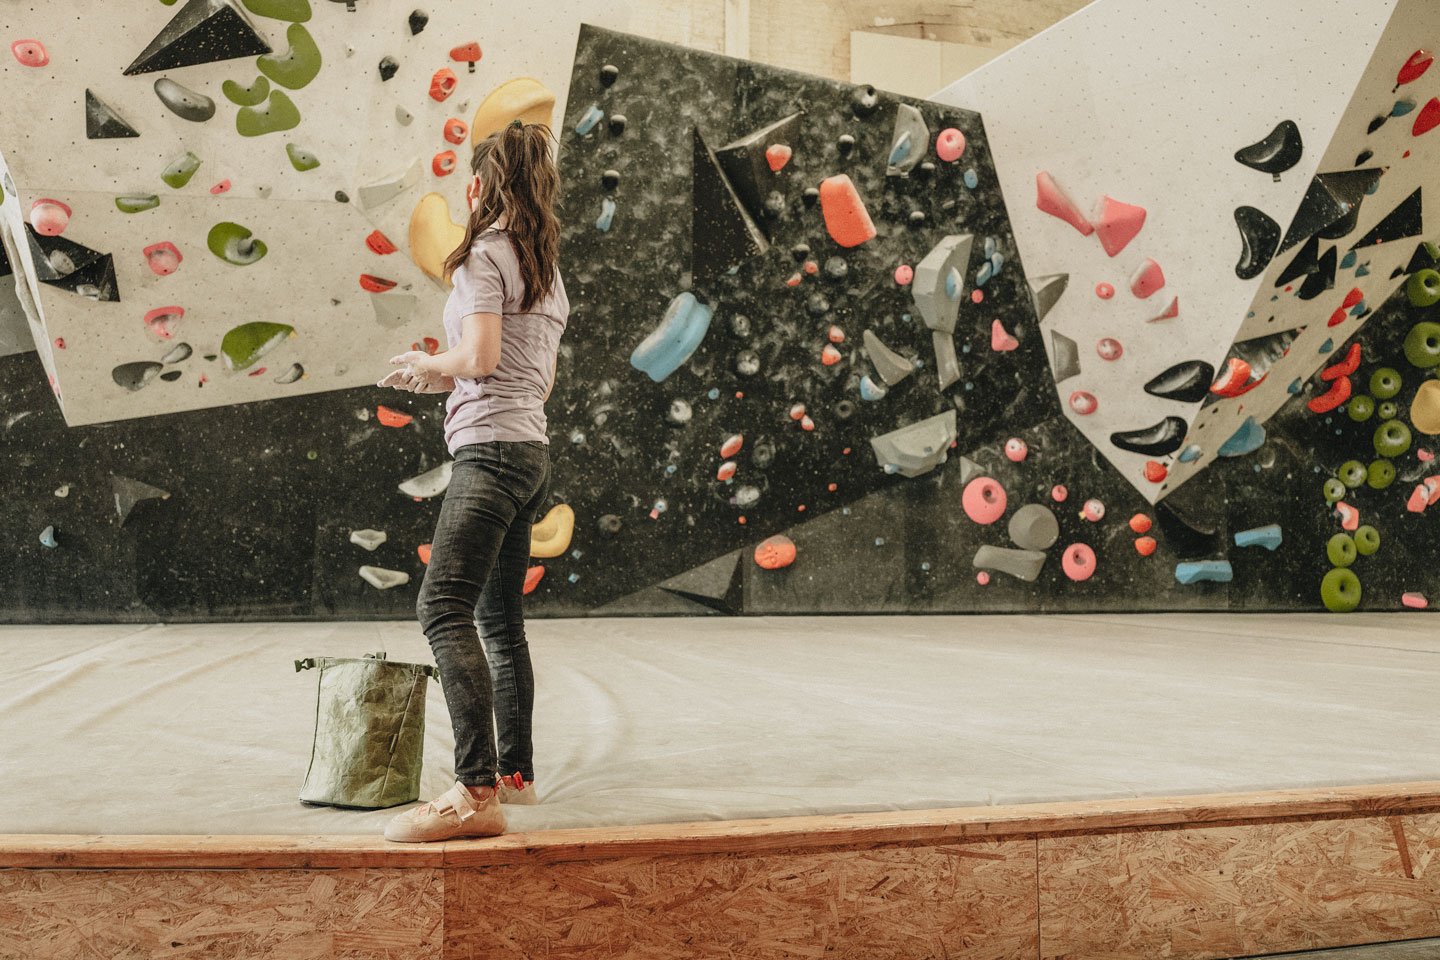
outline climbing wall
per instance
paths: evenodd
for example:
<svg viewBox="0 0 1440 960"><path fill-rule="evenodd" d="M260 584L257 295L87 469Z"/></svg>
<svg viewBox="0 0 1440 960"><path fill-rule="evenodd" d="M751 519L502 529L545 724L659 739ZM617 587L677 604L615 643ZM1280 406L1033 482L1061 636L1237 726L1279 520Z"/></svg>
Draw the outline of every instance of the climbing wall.
<svg viewBox="0 0 1440 960"><path fill-rule="evenodd" d="M11 49L0 68L0 116L29 246L38 267L36 318L51 349L40 353L68 422L73 425L269 399L355 386L377 380L389 355L437 339L445 289L438 264L458 240L466 162L472 142L516 116L547 122L562 107L565 73L580 15L624 26L621 2L547 4L543 30L521 5L488 9L447 2L420 8L366 0L175 0L128 5L78 0L60 18L46 5L10 5L5 24Z"/></svg>

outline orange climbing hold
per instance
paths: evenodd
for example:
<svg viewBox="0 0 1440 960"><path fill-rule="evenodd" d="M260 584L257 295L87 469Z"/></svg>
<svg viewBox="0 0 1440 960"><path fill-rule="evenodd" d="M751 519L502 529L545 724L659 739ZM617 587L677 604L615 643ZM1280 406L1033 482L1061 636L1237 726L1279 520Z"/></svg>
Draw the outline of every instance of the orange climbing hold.
<svg viewBox="0 0 1440 960"><path fill-rule="evenodd" d="M432 553L432 544L427 543L417 546L417 554L422 563L428 566Z"/></svg>
<svg viewBox="0 0 1440 960"><path fill-rule="evenodd" d="M842 358L841 353L831 344L826 344L822 350L821 355L821 359L824 366L832 366L840 362Z"/></svg>
<svg viewBox="0 0 1440 960"><path fill-rule="evenodd" d="M400 428L409 425L413 420L412 416L379 404L376 411L377 418L382 425L387 427Z"/></svg>
<svg viewBox="0 0 1440 960"><path fill-rule="evenodd" d="M448 67L437 70L432 77L429 90L430 97L438 102L443 102L453 93L458 83L458 78Z"/></svg>
<svg viewBox="0 0 1440 960"><path fill-rule="evenodd" d="M772 144L766 150L765 155L767 162L772 172L778 172L786 166L792 155L792 148L784 144Z"/></svg>
<svg viewBox="0 0 1440 960"><path fill-rule="evenodd" d="M1144 469L1144 475L1147 480L1152 483L1159 483L1164 481L1168 475L1168 468L1157 461L1150 460L1145 462Z"/></svg>
<svg viewBox="0 0 1440 960"><path fill-rule="evenodd" d="M468 134L468 126L464 121L457 118L449 118L445 123L443 131L444 139L453 144L461 144Z"/></svg>
<svg viewBox="0 0 1440 960"><path fill-rule="evenodd" d="M856 187L847 175L839 174L822 180L819 189L820 203L827 231L833 240L842 247L850 248L858 246L876 237L876 229Z"/></svg>
<svg viewBox="0 0 1440 960"><path fill-rule="evenodd" d="M1326 393L1315 397L1308 401L1307 406L1310 411L1317 414L1325 414L1333 411L1350 398L1352 391L1352 385L1348 376L1340 376L1332 382Z"/></svg>
<svg viewBox="0 0 1440 960"><path fill-rule="evenodd" d="M1135 548L1140 555L1146 557L1151 556L1157 550L1157 543L1154 538L1147 536L1143 536L1136 539L1135 544Z"/></svg>
<svg viewBox="0 0 1440 960"><path fill-rule="evenodd" d="M452 150L446 150L435 155L432 160L432 171L436 177L447 176L454 172L458 162L456 153Z"/></svg>
<svg viewBox="0 0 1440 960"><path fill-rule="evenodd" d="M372 293L382 293L392 289L398 284L394 281L367 274L362 274L359 279L360 286L365 290Z"/></svg>
<svg viewBox="0 0 1440 960"><path fill-rule="evenodd" d="M371 251L379 255L387 255L397 252L397 247L379 230L374 230L366 239L366 244Z"/></svg>
<svg viewBox="0 0 1440 960"><path fill-rule="evenodd" d="M775 535L765 540L757 546L754 552L754 559L757 565L766 570L778 570L789 566L795 561L797 552L795 544L785 535Z"/></svg>
<svg viewBox="0 0 1440 960"><path fill-rule="evenodd" d="M525 595L532 593L538 586L544 576L545 568L541 565L536 565L527 569L522 592Z"/></svg>
<svg viewBox="0 0 1440 960"><path fill-rule="evenodd" d="M1129 520L1129 526L1132 531L1138 534L1144 534L1149 532L1152 527L1152 520L1148 515L1141 513L1137 513Z"/></svg>
<svg viewBox="0 0 1440 960"><path fill-rule="evenodd" d="M453 61L467 63L469 73L475 73L475 64L482 59L483 53L482 49L478 42L472 41L453 48L449 55Z"/></svg>
<svg viewBox="0 0 1440 960"><path fill-rule="evenodd" d="M1359 368L1361 357L1361 345L1358 341L1351 344L1346 356L1340 361L1322 370L1320 376L1323 381L1333 381L1340 377L1354 374Z"/></svg>

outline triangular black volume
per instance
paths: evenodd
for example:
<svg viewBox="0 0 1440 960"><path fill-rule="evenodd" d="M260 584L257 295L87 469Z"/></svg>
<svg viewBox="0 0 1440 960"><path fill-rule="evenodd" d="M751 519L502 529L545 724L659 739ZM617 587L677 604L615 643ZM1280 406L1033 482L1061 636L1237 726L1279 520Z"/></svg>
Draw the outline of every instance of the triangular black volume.
<svg viewBox="0 0 1440 960"><path fill-rule="evenodd" d="M766 229L765 205L770 193L776 189L779 177L770 167L766 154L768 147L773 144L794 145L798 136L802 114L796 113L715 150L715 156L745 208L762 228Z"/></svg>
<svg viewBox="0 0 1440 960"><path fill-rule="evenodd" d="M146 483L126 477L112 474L112 488L115 506L121 525L124 525L137 505L141 502L153 499L169 499L170 493Z"/></svg>
<svg viewBox="0 0 1440 960"><path fill-rule="evenodd" d="M118 302L120 298L112 257L62 237L48 237L37 234L30 225L25 225L38 280L48 285L74 293L82 293L81 287L93 288L83 293L104 301Z"/></svg>
<svg viewBox="0 0 1440 960"><path fill-rule="evenodd" d="M123 73L129 75L168 70L181 67L272 53L271 47L232 0L187 0L185 5Z"/></svg>
<svg viewBox="0 0 1440 960"><path fill-rule="evenodd" d="M88 139L134 138L140 134L112 108L87 88L85 93L86 133Z"/></svg>
<svg viewBox="0 0 1440 960"><path fill-rule="evenodd" d="M1355 204L1339 193L1340 184L1317 175L1311 182L1277 252L1282 252L1307 239L1348 216Z"/></svg>
<svg viewBox="0 0 1440 960"><path fill-rule="evenodd" d="M667 580L657 585L663 590L722 613L733 615L741 613L743 594L743 570L740 551L736 551L722 556Z"/></svg>
<svg viewBox="0 0 1440 960"><path fill-rule="evenodd" d="M1317 269L1306 277L1297 294L1300 299L1306 301L1313 300L1322 293L1334 287L1336 277L1338 258L1338 247L1331 246L1318 261Z"/></svg>
<svg viewBox="0 0 1440 960"><path fill-rule="evenodd" d="M1417 236L1421 234L1423 227L1422 189L1418 188L1350 249L1358 250L1367 247Z"/></svg>
<svg viewBox="0 0 1440 960"><path fill-rule="evenodd" d="M1292 260L1280 273L1275 283L1276 288L1282 287L1296 279L1314 272L1319 268L1319 237L1311 236L1305 241L1304 245Z"/></svg>
<svg viewBox="0 0 1440 960"><path fill-rule="evenodd" d="M768 241L744 207L697 128L693 134L691 273L696 283L712 282L748 259L764 253L769 247Z"/></svg>
<svg viewBox="0 0 1440 960"><path fill-rule="evenodd" d="M1322 181L1331 194L1349 206L1348 213L1316 232L1316 236L1325 239L1339 239L1349 235L1356 229L1365 197L1377 186L1384 171L1378 167L1364 169L1318 174L1316 179Z"/></svg>
<svg viewBox="0 0 1440 960"><path fill-rule="evenodd" d="M1403 272L1408 275L1424 269L1435 269L1440 266L1440 247L1430 241L1419 244L1409 263Z"/></svg>

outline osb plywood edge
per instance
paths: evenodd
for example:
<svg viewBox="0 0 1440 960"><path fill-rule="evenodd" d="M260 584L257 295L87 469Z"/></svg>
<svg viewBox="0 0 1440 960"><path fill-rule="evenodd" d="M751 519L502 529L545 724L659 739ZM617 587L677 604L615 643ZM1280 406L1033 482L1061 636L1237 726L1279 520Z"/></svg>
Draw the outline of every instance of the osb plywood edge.
<svg viewBox="0 0 1440 960"><path fill-rule="evenodd" d="M1298 818L1326 818L1440 811L1440 781L1409 782L1232 793L1129 798L743 820L730 820L556 830L509 834L498 838L409 845L390 843L377 836L185 836L0 835L0 868L332 868L357 866L460 867L706 853L748 853L804 848L849 848L1065 833L1094 833L1153 827L1204 825Z"/></svg>

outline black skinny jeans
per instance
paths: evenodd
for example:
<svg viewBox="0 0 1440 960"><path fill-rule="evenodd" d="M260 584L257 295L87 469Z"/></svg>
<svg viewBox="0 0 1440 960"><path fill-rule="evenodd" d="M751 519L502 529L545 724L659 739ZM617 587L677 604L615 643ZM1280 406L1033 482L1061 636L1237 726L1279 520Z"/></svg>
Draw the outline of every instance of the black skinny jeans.
<svg viewBox="0 0 1440 960"><path fill-rule="evenodd" d="M435 658L454 733L456 779L469 786L494 786L499 775L520 772L528 782L534 779L531 724L535 686L522 613L523 586L530 557L532 524L548 493L550 467L547 445L538 441L496 442L465 445L456 451L453 472L434 535L431 556L417 602L417 614Z"/></svg>

